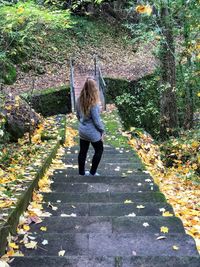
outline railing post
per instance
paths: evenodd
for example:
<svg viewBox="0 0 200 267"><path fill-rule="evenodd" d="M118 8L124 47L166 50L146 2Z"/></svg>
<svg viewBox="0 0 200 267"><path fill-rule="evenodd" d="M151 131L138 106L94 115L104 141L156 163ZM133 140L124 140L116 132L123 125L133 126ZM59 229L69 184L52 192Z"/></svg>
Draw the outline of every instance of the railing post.
<svg viewBox="0 0 200 267"><path fill-rule="evenodd" d="M96 78L97 72L97 56L95 54L94 59L94 75Z"/></svg>
<svg viewBox="0 0 200 267"><path fill-rule="evenodd" d="M100 67L99 69L99 82L103 97L104 110L106 110L106 83L105 83Z"/></svg>
<svg viewBox="0 0 200 267"><path fill-rule="evenodd" d="M74 82L74 72L73 61L71 57L70 60L70 90L71 102L71 106L72 112L75 112L75 97Z"/></svg>
<svg viewBox="0 0 200 267"><path fill-rule="evenodd" d="M100 87L99 70L98 61L97 55L94 55L94 76L97 84L98 90L99 88L99 93L101 93L100 90L101 92Z"/></svg>
<svg viewBox="0 0 200 267"><path fill-rule="evenodd" d="M106 110L106 85L102 75L101 70L98 64L98 59L96 54L94 57L94 74L99 90L101 101L103 105L104 110Z"/></svg>

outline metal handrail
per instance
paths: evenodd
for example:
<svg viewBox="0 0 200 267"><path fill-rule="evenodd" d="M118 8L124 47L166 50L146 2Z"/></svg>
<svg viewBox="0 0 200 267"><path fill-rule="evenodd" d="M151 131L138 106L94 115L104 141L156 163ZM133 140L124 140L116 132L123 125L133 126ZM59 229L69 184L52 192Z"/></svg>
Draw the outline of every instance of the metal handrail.
<svg viewBox="0 0 200 267"><path fill-rule="evenodd" d="M71 104L71 108L72 112L75 112L76 106L75 101L76 103L75 99L75 95L74 80L74 72L73 61L71 57L70 60L70 88Z"/></svg>
<svg viewBox="0 0 200 267"><path fill-rule="evenodd" d="M100 96L102 99L103 109L106 110L106 84L104 79L102 73L101 69L98 63L98 59L96 55L94 58L94 75L95 77L99 88Z"/></svg>
<svg viewBox="0 0 200 267"><path fill-rule="evenodd" d="M98 63L97 56L95 56L94 59L94 75L99 91L102 104L104 110L106 110L106 84L102 74L101 69ZM74 59L70 58L70 88L71 104L71 108L72 112L75 112L76 110L76 101L75 94L74 75L74 71L73 60Z"/></svg>
<svg viewBox="0 0 200 267"><path fill-rule="evenodd" d="M104 87L104 90L106 88L106 84L102 74L102 72L99 66L99 78L101 82L103 87Z"/></svg>

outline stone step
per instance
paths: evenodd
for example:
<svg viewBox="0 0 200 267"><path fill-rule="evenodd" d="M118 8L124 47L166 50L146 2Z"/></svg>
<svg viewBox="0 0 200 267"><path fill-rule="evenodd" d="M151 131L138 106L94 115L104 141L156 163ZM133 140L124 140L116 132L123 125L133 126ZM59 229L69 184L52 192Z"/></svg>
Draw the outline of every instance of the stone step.
<svg viewBox="0 0 200 267"><path fill-rule="evenodd" d="M166 210L172 213L173 215L173 210L171 206L169 204L161 202L149 203L145 203L137 202L139 203L123 204L105 204L101 203L89 204L89 215L92 216L125 216L133 213L137 216L161 216L162 214L163 213L159 210L164 208ZM139 207L144 206L141 208Z"/></svg>
<svg viewBox="0 0 200 267"><path fill-rule="evenodd" d="M132 147L126 148L120 147L116 148L112 146L108 145L104 142L104 152L106 151L110 152L108 151L115 151L115 153L123 154L126 153L131 153L137 155L137 154L134 149L130 148ZM80 146L79 148L79 144L78 142L75 146L71 147L67 147L66 146L65 151L72 151L79 150ZM91 144L90 143L89 150L89 151L94 149L93 148ZM79 141L79 137L75 137L77 138L77 141Z"/></svg>
<svg viewBox="0 0 200 267"><path fill-rule="evenodd" d="M170 233L185 233L183 225L180 219L176 217L150 216L143 216L127 217L123 216L119 217L109 216L95 216L71 217L64 217L55 216L51 217L47 217L44 221L39 224L31 224L31 232L41 233L40 228L42 226L47 226L47 233L113 233L132 233L136 234L149 233L164 235L160 232L160 227L164 226L168 227ZM150 225L145 227L143 223L147 223Z"/></svg>
<svg viewBox="0 0 200 267"><path fill-rule="evenodd" d="M158 237L153 234L116 234L114 233L109 235L95 234L89 234L89 254L97 256L116 256L114 255L123 256L130 256L134 254L142 256L156 256L160 255L165 256L197 256L197 252L195 243L192 237L188 235L184 234L168 234L166 239L161 240L157 240ZM175 244L180 250L174 250L173 247Z"/></svg>
<svg viewBox="0 0 200 267"><path fill-rule="evenodd" d="M72 175L68 175L65 170L58 170L54 172L53 176L51 176L51 179L55 182L60 183L58 182L71 183L107 183L111 184L120 183L127 183L131 184L131 183L135 184L140 183L143 185L144 184L148 184L153 183L153 179L148 175L142 172L141 171L141 175L138 175L138 173L134 175L125 177L117 176L88 176Z"/></svg>
<svg viewBox="0 0 200 267"><path fill-rule="evenodd" d="M134 156L135 155L128 157L129 156L113 155L106 154L108 155L103 154L100 162L109 163L113 163L117 165L119 163L141 163L141 161L138 157ZM73 160L73 161L78 159L78 153L73 153L75 154L68 154L64 155L61 159L64 161L69 160ZM87 159L85 160L91 160L93 157L94 153L92 152L87 154Z"/></svg>
<svg viewBox="0 0 200 267"><path fill-rule="evenodd" d="M120 167L124 167L131 168L133 165L133 169L135 165L140 165L138 164L142 165L142 164L139 160L137 161L133 161L133 162L126 160L125 162L125 160L122 162L123 161L119 162L112 162L111 160L109 161L106 159L102 159L99 166L104 166L113 168L114 166L115 168L119 166Z"/></svg>
<svg viewBox="0 0 200 267"><path fill-rule="evenodd" d="M132 164L134 163L141 164L140 160L139 159L129 160L126 158L119 159L121 158L116 159L117 161L117 162L116 164L115 158L111 157L112 158L106 158L106 157L101 159L100 164L115 164L115 166L117 166L123 164ZM63 162L67 164L69 163L70 164L78 164L78 156L74 157L69 158L69 157L62 158ZM88 157L86 160L86 162L90 162L92 161L92 157Z"/></svg>
<svg viewBox="0 0 200 267"><path fill-rule="evenodd" d="M104 150L102 157L103 158L107 158L105 159L109 158L122 159L139 159L139 157L135 154L131 152L130 154L130 152L124 153L119 153L117 152L109 154L109 152L107 152ZM68 152L67 150L63 156L63 158L67 158L71 157L78 156L79 150L78 148L77 150L73 151L68 150ZM94 150L92 149L90 149L87 154L88 155L90 156L94 154Z"/></svg>
<svg viewBox="0 0 200 267"><path fill-rule="evenodd" d="M144 165L139 161L141 160L131 160L125 159L125 158L119 161L118 159L113 158L107 159L106 157L101 159L100 164L99 166L103 166L115 168L119 166L120 167L124 167L129 168L133 167L133 168L138 165ZM74 158L62 158L62 161L65 163L70 163L71 161L71 164L78 164L78 156ZM92 162L93 154L92 157L87 157L86 162Z"/></svg>
<svg viewBox="0 0 200 267"><path fill-rule="evenodd" d="M54 216L61 216L61 214L67 214L69 215L73 213L77 216L124 216L129 214L134 213L138 216L161 216L164 208L166 212L167 211L168 211L173 214L174 214L172 207L167 203L160 202L150 203L143 203L139 202L137 203L122 204L116 203L112 204L104 203L95 203L91 204L85 203L74 203L70 204L64 203L56 203L52 206L57 207L57 210L52 210L52 207L47 204L47 203L43 205L44 209L44 210L49 212ZM142 206L141 205L145 207L143 208L138 208L138 206Z"/></svg>
<svg viewBox="0 0 200 267"><path fill-rule="evenodd" d="M152 216L142 216L130 217L120 216L122 217L113 218L113 232L121 233L140 232L147 232L160 233L160 229L163 225L164 226L168 227L170 233L174 232L178 232L183 233L185 232L182 221L177 217L170 217L156 216L158 217ZM142 223L147 223L150 225L146 227L145 227ZM140 220L141 224L138 224Z"/></svg>
<svg viewBox="0 0 200 267"><path fill-rule="evenodd" d="M104 149L103 156L105 158L110 158L112 157L117 158L117 156L122 157L120 158L124 158L126 157L127 159L138 158L138 156L136 154L128 152L119 153L115 151L109 150L111 151L105 151ZM72 151L70 150L65 152L66 157L70 155L72 156L77 155L78 155L79 151L78 149L74 151ZM87 155L91 155L90 156L94 154L94 150L92 149L90 150L89 150Z"/></svg>
<svg viewBox="0 0 200 267"><path fill-rule="evenodd" d="M33 250L27 249L20 245L20 249L25 255L27 254L31 256L45 256L49 255L54 256L58 256L58 252L64 249L67 256L83 255L88 256L127 256L132 256L134 252L139 256L198 256L194 240L189 236L185 234L167 234L166 239L157 240L157 236L154 234L121 234L113 233L109 234L95 233L84 234L82 233L68 234L64 233L58 234L45 233L43 234L37 235L36 241L38 242L38 248ZM48 245L42 245L42 240L48 240ZM174 251L173 247L175 244L179 249Z"/></svg>
<svg viewBox="0 0 200 267"><path fill-rule="evenodd" d="M111 160L106 159L102 159L100 162L98 169L107 169L109 168L113 170L117 168L117 169L122 168L122 169L125 168L129 169L129 170L137 168L143 168L144 165L138 160L133 161L133 162L125 160L126 159L117 162L119 163L114 163L111 158ZM73 167L73 169L76 165L78 168L78 156L77 158L71 159L64 159L62 160L64 164L65 164L69 167L71 166L69 165L74 165L70 167ZM86 161L86 167L91 166L92 160L92 158L87 158Z"/></svg>
<svg viewBox="0 0 200 267"><path fill-rule="evenodd" d="M74 183L54 182L51 186L51 190L54 191L58 192L85 193L93 193L98 192L96 193L111 192L121 193L124 192L129 193L134 192L155 191L159 191L158 186L154 184L153 183L149 184L133 183L132 184L128 183L117 183L113 184L103 183L89 183L91 184L85 183Z"/></svg>
<svg viewBox="0 0 200 267"><path fill-rule="evenodd" d="M40 227L42 226L47 227L47 233L61 233L65 234L69 233L112 233L112 222L111 217L95 216L87 217L89 216L77 217L63 217L55 216L51 217L45 218L45 220L39 224L32 224L31 227L31 232L36 232L41 235Z"/></svg>
<svg viewBox="0 0 200 267"><path fill-rule="evenodd" d="M133 157L138 157L138 155L133 151L127 150L129 151L123 150L115 150L107 148L104 148L103 156L104 155L109 156L113 155L115 156L119 155L120 156L125 157L125 156L130 158ZM70 149L72 148L65 150L65 154L67 155L71 155L78 154L80 148L78 147L75 149ZM88 151L89 155L90 154L94 153L94 150L91 144L90 147Z"/></svg>
<svg viewBox="0 0 200 267"><path fill-rule="evenodd" d="M104 151L102 155L102 159L115 159L117 164L118 160L119 159L133 160L138 159L140 158L138 156L131 153L132 154L121 154L114 152L116 153L109 154L109 153ZM79 151L78 150L75 152L71 152L69 151L62 156L64 158L71 158L69 157L73 158L78 156ZM90 150L87 154L88 157L92 157L94 154L94 150Z"/></svg>
<svg viewBox="0 0 200 267"><path fill-rule="evenodd" d="M98 170L107 171L111 170L112 172L116 171L117 173L118 169L124 171L134 171L135 169L144 170L146 170L145 169L144 165L139 162L135 162L121 163L115 163L115 164L112 162L109 163L104 161L105 162L101 161L98 167ZM91 160L88 160L86 163L86 169L89 166L91 166ZM70 167L67 169L70 170Z"/></svg>
<svg viewBox="0 0 200 267"><path fill-rule="evenodd" d="M42 226L48 226L48 232L65 233L112 233L110 232L119 233L130 233L134 234L145 233L151 233L163 235L160 232L160 227L164 226L168 227L170 233L185 233L185 231L182 222L179 218L175 217L151 216L145 216L127 217L123 216L119 217L109 216L72 217L56 217L50 217L54 220L55 224L52 224L50 219L46 218L41 224L36 224L32 225L32 231L38 230ZM148 223L150 226L144 227L143 223Z"/></svg>
<svg viewBox="0 0 200 267"><path fill-rule="evenodd" d="M62 257L54 256L43 256L15 257L14 261L9 265L12 267L46 267L200 267L200 256L184 256L180 257L176 256L169 256L143 256L121 257L118 256L114 257L98 257L90 256L92 257L82 256L66 256Z"/></svg>
<svg viewBox="0 0 200 267"><path fill-rule="evenodd" d="M166 201L165 197L162 193L158 192L149 192L137 193L139 192L133 193L114 193L110 192L102 193L85 193L79 194L56 192L53 192L49 193L43 193L44 197L44 201L50 201L55 203L59 200L64 203L95 203L101 202L106 203L124 203L125 200L132 200L132 202L164 202Z"/></svg>
<svg viewBox="0 0 200 267"><path fill-rule="evenodd" d="M131 151L135 151L131 149L119 148L121 147L117 148L113 147L114 146L104 144L104 150L111 151L117 151L115 152L122 151L126 151L130 152ZM65 151L69 151L67 150L73 151L79 149L79 145L74 145L76 146L70 147L65 148ZM90 146L90 149L92 149L92 146Z"/></svg>
<svg viewBox="0 0 200 267"><path fill-rule="evenodd" d="M119 169L129 169L129 170L137 168L142 168L142 164L139 162L126 162L116 163L118 164L111 162L109 162L102 160L99 165L98 167L99 171L100 169L107 170L113 170L113 172L116 168ZM86 162L86 166L88 166L88 164L87 164L88 162L91 166L92 159L88 159ZM69 164L69 160L64 160L62 161L66 164ZM76 165L79 163L75 162L75 166ZM74 165L73 161L71 164Z"/></svg>
<svg viewBox="0 0 200 267"><path fill-rule="evenodd" d="M139 171L146 171L144 170L146 169L139 164L138 165L133 168L134 167L128 168L119 168L118 170L117 165L115 169L114 168L112 169L108 167L102 168L99 167L98 170L97 170L100 175L101 173L101 176L120 176L124 174L124 173L127 174ZM66 170L66 173L69 175L77 175L78 173L78 166L74 167L76 168L72 168L68 167ZM86 169L87 171L90 167L89 163L88 166L86 163Z"/></svg>
<svg viewBox="0 0 200 267"><path fill-rule="evenodd" d="M131 157L139 158L138 155L133 152L126 152L120 151L122 152L110 150L104 149L103 156L104 157L110 157L114 156L116 158L118 156L123 158L127 157L125 158L133 158ZM75 150L65 150L65 154L62 156L68 156L72 155L71 156L75 155L79 153L79 148ZM94 153L94 149L91 147L88 151L88 155L90 155Z"/></svg>

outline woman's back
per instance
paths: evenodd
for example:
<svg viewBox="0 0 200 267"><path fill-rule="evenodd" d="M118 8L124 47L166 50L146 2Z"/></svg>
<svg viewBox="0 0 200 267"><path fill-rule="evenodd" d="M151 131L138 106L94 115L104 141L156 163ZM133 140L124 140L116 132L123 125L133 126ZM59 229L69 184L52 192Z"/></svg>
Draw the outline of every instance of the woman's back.
<svg viewBox="0 0 200 267"><path fill-rule="evenodd" d="M81 139L86 140L92 142L96 142L100 140L103 132L104 132L104 126L101 120L100 115L100 109L99 105L94 105L96 106L91 107L88 115L85 115L80 109L80 105L77 105L77 116L79 120L79 134Z"/></svg>

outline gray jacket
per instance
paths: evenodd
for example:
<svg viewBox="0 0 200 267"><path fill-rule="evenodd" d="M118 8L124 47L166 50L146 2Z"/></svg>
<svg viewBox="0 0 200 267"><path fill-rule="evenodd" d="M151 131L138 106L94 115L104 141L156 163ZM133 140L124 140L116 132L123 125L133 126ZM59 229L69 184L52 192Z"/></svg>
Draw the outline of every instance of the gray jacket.
<svg viewBox="0 0 200 267"><path fill-rule="evenodd" d="M77 117L79 121L79 133L80 139L81 139L92 142L96 142L100 140L104 131L104 126L101 120L100 113L100 109L99 105L94 105L96 106L91 107L90 112L88 116L86 116L81 112L80 107L81 106L77 105Z"/></svg>

